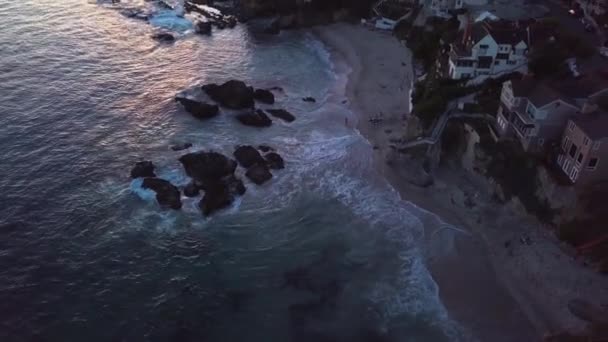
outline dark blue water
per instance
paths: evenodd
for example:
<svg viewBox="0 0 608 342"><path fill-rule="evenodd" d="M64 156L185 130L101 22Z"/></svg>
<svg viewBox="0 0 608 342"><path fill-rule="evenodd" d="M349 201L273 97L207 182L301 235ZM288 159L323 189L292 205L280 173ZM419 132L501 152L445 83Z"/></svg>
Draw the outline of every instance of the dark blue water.
<svg viewBox="0 0 608 342"><path fill-rule="evenodd" d="M192 34L181 21L172 27L180 35L176 43L164 46L148 38L156 28L146 23L125 18L117 10L78 0L0 1L0 148L3 154L0 173L0 341L444 341L461 339L437 297L437 288L424 265L423 223L434 222L413 206L400 201L396 193L373 172L369 143L342 123L350 113L342 103L347 68L334 58L307 32L289 32L273 38L255 34L243 26L202 37ZM153 197L128 178L130 167L139 159L153 159L161 176L180 186L189 182L169 146L186 141L195 144L191 151L208 148L231 154L236 144L270 144L286 158L287 167L261 188L247 182L248 193L231 208L205 220L195 207L198 199L186 200L182 212L160 210ZM174 94L202 82L221 82L234 77L259 87L282 86L285 92L278 95L278 106L289 109L299 118L292 124L276 123L271 129L259 130L239 126L229 111L207 122L196 121L173 102ZM288 274L297 274L307 286L291 286L285 282ZM315 96L317 104L301 102L302 96ZM172 26L171 13L157 24Z"/></svg>

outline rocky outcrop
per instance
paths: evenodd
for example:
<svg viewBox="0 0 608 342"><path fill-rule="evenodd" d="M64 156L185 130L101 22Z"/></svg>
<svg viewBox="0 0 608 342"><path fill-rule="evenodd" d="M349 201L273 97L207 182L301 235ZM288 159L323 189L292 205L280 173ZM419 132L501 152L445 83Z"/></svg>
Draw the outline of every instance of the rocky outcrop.
<svg viewBox="0 0 608 342"><path fill-rule="evenodd" d="M235 151L233 155L241 166L248 168L258 163L263 164L265 161L260 154L254 147L246 145L247 146L239 146Z"/></svg>
<svg viewBox="0 0 608 342"><path fill-rule="evenodd" d="M210 35L212 31L212 26L210 22L198 21L195 25L195 31L200 34L205 35Z"/></svg>
<svg viewBox="0 0 608 342"><path fill-rule="evenodd" d="M199 151L201 152L189 153L179 158L180 163L183 165L187 175L193 179L196 185L204 190L210 184L225 177L233 174L236 168L237 164L235 161L217 152L211 152Z"/></svg>
<svg viewBox="0 0 608 342"><path fill-rule="evenodd" d="M247 86L243 81L231 80L221 85L213 84L209 84L202 86L202 90L210 96L215 101L225 107L233 109L239 109L254 108L254 92L252 87Z"/></svg>
<svg viewBox="0 0 608 342"><path fill-rule="evenodd" d="M195 197L199 195L200 191L200 190L196 185L194 182L192 182L190 183L184 187L183 192L186 197Z"/></svg>
<svg viewBox="0 0 608 342"><path fill-rule="evenodd" d="M175 100L181 104L185 109L185 110L191 114L196 118L201 119L208 119L216 116L219 112L219 107L216 105L212 105L202 102L197 101L182 97L176 97Z"/></svg>
<svg viewBox="0 0 608 342"><path fill-rule="evenodd" d="M315 98L311 97L304 97L302 100L305 102L315 103L316 102Z"/></svg>
<svg viewBox="0 0 608 342"><path fill-rule="evenodd" d="M246 189L242 181L233 175L225 177L219 181L214 183L206 188L204 196L199 203L199 207L203 214L207 216L218 210L226 208L232 204L236 196L240 196L245 193Z"/></svg>
<svg viewBox="0 0 608 342"><path fill-rule="evenodd" d="M260 102L267 104L274 104L275 100L273 93L271 91L264 89L256 89L254 92L254 99Z"/></svg>
<svg viewBox="0 0 608 342"><path fill-rule="evenodd" d="M273 116L281 119L287 122L292 122L295 120L295 116L289 112L283 109L268 109L267 112Z"/></svg>
<svg viewBox="0 0 608 342"><path fill-rule="evenodd" d="M273 177L269 170L268 165L259 163L261 164L256 164L249 168L246 173L246 177L247 177L257 185L261 185L269 180Z"/></svg>
<svg viewBox="0 0 608 342"><path fill-rule="evenodd" d="M260 145L259 144L258 149L261 151L265 153L267 152L274 151L274 148L271 147L266 145Z"/></svg>
<svg viewBox="0 0 608 342"><path fill-rule="evenodd" d="M272 120L266 115L264 111L258 109L253 111L245 113L238 114L236 117L238 121L247 126L260 127L268 127L272 125Z"/></svg>
<svg viewBox="0 0 608 342"><path fill-rule="evenodd" d="M131 173L131 178L157 177L155 176L154 169L155 167L151 161L141 161L136 163L136 165L132 168Z"/></svg>
<svg viewBox="0 0 608 342"><path fill-rule="evenodd" d="M175 41L175 37L170 33L163 32L159 32L152 35L152 38L158 41L162 42L166 42L168 43L173 42Z"/></svg>
<svg viewBox="0 0 608 342"><path fill-rule="evenodd" d="M171 150L176 151L181 151L189 148L193 146L191 143L180 143L182 144L178 144L171 146Z"/></svg>
<svg viewBox="0 0 608 342"><path fill-rule="evenodd" d="M204 215L209 215L214 212L224 208L230 206L236 197L244 194L246 189L242 181L234 175L235 170L237 165L235 161L217 152L207 152L201 151L182 156L179 160L185 168L186 172L194 181L183 190L185 194L192 197L196 196L200 190L204 190L204 195L199 203L199 207Z"/></svg>
<svg viewBox="0 0 608 342"><path fill-rule="evenodd" d="M279 154L274 152L270 152L264 156L266 163L270 169L284 169L284 161L282 157Z"/></svg>
<svg viewBox="0 0 608 342"><path fill-rule="evenodd" d="M173 185L169 182L162 179L149 177L144 179L142 184L142 188L147 189L153 190L156 194L156 199L160 206L171 208L175 210L179 210L182 206L179 189Z"/></svg>

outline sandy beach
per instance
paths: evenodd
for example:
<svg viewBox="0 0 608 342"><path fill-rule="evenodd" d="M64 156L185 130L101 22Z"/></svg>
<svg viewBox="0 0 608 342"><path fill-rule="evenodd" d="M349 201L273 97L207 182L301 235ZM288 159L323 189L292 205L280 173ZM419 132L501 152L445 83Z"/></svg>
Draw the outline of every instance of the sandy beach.
<svg viewBox="0 0 608 342"><path fill-rule="evenodd" d="M437 232L427 231L429 246L437 245L440 250L447 238L451 247L447 253L434 253L428 260L431 271L440 288L440 296L451 317L481 341L538 341L544 333L566 329L577 331L584 329L586 323L572 315L566 306L570 300L580 298L596 304L608 304L608 286L606 278L583 266L573 256L570 248L563 245L535 219L526 215L516 204L502 205L493 201L486 179L459 167L441 166L435 175L435 183L426 189L410 183L404 169L386 162L390 152L390 139L403 137L407 129L407 117L410 111L409 96L413 71L410 51L392 35L360 26L347 24L334 25L316 28L315 32L333 52L339 54L352 68L346 93L357 116L356 127L370 142L378 169L401 195L402 199L439 216L443 221L469 233L465 234L448 229ZM529 236L531 243L527 244L520 241L521 236ZM371 123L369 118L382 118L378 123ZM469 199L469 205L464 204L463 198Z"/></svg>

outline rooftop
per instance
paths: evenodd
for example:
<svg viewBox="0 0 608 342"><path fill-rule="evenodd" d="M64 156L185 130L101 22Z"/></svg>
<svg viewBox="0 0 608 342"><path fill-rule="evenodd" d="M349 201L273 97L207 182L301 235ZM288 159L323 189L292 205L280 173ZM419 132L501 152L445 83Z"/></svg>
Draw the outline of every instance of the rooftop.
<svg viewBox="0 0 608 342"><path fill-rule="evenodd" d="M573 120L578 127L592 140L597 140L608 137L608 113L602 110L598 110L588 114L580 114L575 118Z"/></svg>

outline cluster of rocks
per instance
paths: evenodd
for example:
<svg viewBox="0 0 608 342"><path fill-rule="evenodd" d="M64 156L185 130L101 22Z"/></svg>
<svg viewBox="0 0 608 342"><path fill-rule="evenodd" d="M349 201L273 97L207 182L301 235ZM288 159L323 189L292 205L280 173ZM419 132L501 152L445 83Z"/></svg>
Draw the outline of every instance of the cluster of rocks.
<svg viewBox="0 0 608 342"><path fill-rule="evenodd" d="M206 9L198 5L196 1L185 1L184 4L184 10L187 12L193 12L199 14L203 16L208 20L204 21L199 21L195 23L195 31L200 34L209 35L212 31L212 27L221 30L227 28L233 28L237 25L237 21L236 17L229 15L225 15L220 12L218 13L206 10Z"/></svg>
<svg viewBox="0 0 608 342"><path fill-rule="evenodd" d="M235 175L237 163L247 169L245 176L259 186L274 177L269 169L284 169L284 159L271 148L263 145L258 148L265 153L264 157L256 148L247 145L237 147L234 154L236 161L220 153L211 151L202 151L185 154L178 159L192 181L182 189L184 197L195 197L204 192L203 196L199 203L199 208L206 217L216 211L230 206L237 197L242 195L246 192L246 188L242 180ZM140 161L131 169L131 178L143 178L142 188L151 190L155 192L157 202L163 207L179 210L182 206L180 189L166 180L156 177L154 164L150 161ZM178 147L191 147L186 144Z"/></svg>
<svg viewBox="0 0 608 342"><path fill-rule="evenodd" d="M272 120L269 115L283 120L287 122L294 122L295 116L289 112L283 109L270 109L264 110L255 108L255 101L265 104L275 104L275 99L274 94L269 89L255 89L241 81L235 80L231 80L219 85L214 83L203 85L201 88L210 98L221 106L230 109L244 111L236 115L236 119L244 125L258 127L267 127L272 125ZM198 119L206 119L214 117L219 114L219 107L202 101L189 99L182 96L178 96L174 99L181 104L184 108L188 112Z"/></svg>

